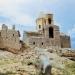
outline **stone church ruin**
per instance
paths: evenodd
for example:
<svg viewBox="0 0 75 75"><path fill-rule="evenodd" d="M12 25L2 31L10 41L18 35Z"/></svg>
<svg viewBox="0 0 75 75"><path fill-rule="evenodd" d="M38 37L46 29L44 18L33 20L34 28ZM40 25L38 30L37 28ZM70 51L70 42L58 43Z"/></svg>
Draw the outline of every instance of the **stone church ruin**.
<svg viewBox="0 0 75 75"><path fill-rule="evenodd" d="M16 52L17 51L21 51L22 46L25 44L30 47L40 47L38 48L42 47L40 48L46 48L51 46L63 48L70 48L71 47L70 36L63 34L62 35L59 29L59 26L55 25L54 23L53 14L45 14L41 16L36 19L36 25L37 31L35 32L31 31L33 32L30 32L24 31L23 38L23 40L20 40L20 32L16 30L15 31L15 26L13 25L12 29L10 29L4 24L2 25L2 29L0 31L0 49L4 49L5 50L6 49L12 52L12 51Z"/></svg>
<svg viewBox="0 0 75 75"><path fill-rule="evenodd" d="M23 41L28 45L32 47L32 46L37 47L45 47L45 48L50 46L54 46L64 48L70 48L71 46L70 40L70 36L63 34L62 35L59 29L59 26L55 25L54 23L53 14L45 14L41 16L36 19L36 22L37 32L33 32L32 30L32 32L28 32L24 31L23 37Z"/></svg>
<svg viewBox="0 0 75 75"><path fill-rule="evenodd" d="M4 24L3 23L2 28L0 31L0 49L7 50L13 52L19 51L21 47L20 40L20 32L15 30L15 26L13 25L12 29L8 29L8 27Z"/></svg>

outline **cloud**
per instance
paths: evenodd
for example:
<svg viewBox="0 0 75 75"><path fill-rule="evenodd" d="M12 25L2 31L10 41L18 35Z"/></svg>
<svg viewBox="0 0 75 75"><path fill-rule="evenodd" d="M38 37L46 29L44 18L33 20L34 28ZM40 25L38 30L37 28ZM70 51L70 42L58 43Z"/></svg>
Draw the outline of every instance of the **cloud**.
<svg viewBox="0 0 75 75"><path fill-rule="evenodd" d="M4 17L5 15L5 19L7 16L7 18L6 22L4 19L4 23L11 24L17 24L28 25L26 24L31 25L35 24L35 22L34 13L39 12L41 11L39 10L43 10L41 9L45 8L46 3L47 4L55 3L60 0L46 0L48 1L40 0L0 0L0 16L3 16ZM10 20L9 22L8 20L9 18ZM32 12L33 14L34 15L31 14ZM0 17L1 18L3 17Z"/></svg>
<svg viewBox="0 0 75 75"><path fill-rule="evenodd" d="M71 37L71 38L75 38L75 25L73 25L73 28L68 31L68 35L72 36Z"/></svg>
<svg viewBox="0 0 75 75"><path fill-rule="evenodd" d="M26 4L32 1L29 1L29 0L27 1L27 0L2 0L2 1L0 0L0 20L1 20L0 22L2 21L3 22L3 20L2 20L4 18L4 23L8 23L8 24L22 24L22 25L29 24L31 25L33 23L33 17L26 13L24 13L18 9L20 8L20 5L23 3ZM7 20L10 19L10 21ZM6 17L6 20L5 20ZM7 21L7 22L6 21Z"/></svg>
<svg viewBox="0 0 75 75"><path fill-rule="evenodd" d="M60 27L59 28L61 31L63 29L63 25L62 25L58 22L54 21L54 24Z"/></svg>
<svg viewBox="0 0 75 75"><path fill-rule="evenodd" d="M75 6L75 1L73 0L69 1L69 0L64 1L66 0L0 0L0 27L2 23L3 25L4 23L10 27L11 27L11 25L15 24L17 29L20 29L18 30L23 31L26 27L24 26L31 26L29 27L26 28L30 30L32 29L34 29L30 27L32 26L33 27L35 25L35 21L41 11L43 12L47 11L45 12L51 12L52 14L52 11L55 15L56 19L54 20L58 21L54 23L59 26L62 31L67 31L67 27L69 30L69 27L71 27L70 25L75 23L75 19L73 18L75 13L74 6L75 8L74 4ZM72 29L70 29L67 33L73 38L75 38L75 24ZM64 25L61 25L62 24ZM22 26L19 26L20 25Z"/></svg>
<svg viewBox="0 0 75 75"><path fill-rule="evenodd" d="M75 25L73 25L73 26L67 33L69 36L70 34L71 40L72 48L75 48Z"/></svg>

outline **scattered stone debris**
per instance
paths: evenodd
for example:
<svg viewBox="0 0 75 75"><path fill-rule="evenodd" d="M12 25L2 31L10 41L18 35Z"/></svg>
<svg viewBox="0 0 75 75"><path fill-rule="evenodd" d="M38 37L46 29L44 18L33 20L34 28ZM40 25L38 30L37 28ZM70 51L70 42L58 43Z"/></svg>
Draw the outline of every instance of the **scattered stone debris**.
<svg viewBox="0 0 75 75"><path fill-rule="evenodd" d="M36 48L28 48L22 52L18 54L14 54L10 52L0 50L0 75L3 75L1 74L6 75L52 75L50 74L55 75L71 75L75 74L74 71L73 73L75 67L73 66L75 63L74 61L70 60L69 59L65 57L61 57L58 52L56 53L54 48L52 53L51 51L50 53L49 48L48 49ZM72 71L71 69L72 67ZM70 70L70 74L69 72Z"/></svg>

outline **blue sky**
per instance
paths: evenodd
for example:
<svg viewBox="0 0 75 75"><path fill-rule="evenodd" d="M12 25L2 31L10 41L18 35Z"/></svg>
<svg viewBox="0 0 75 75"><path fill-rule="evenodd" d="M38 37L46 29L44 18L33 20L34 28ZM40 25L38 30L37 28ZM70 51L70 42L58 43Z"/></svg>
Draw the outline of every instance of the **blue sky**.
<svg viewBox="0 0 75 75"><path fill-rule="evenodd" d="M74 44L75 46L75 0L0 0L0 25L5 24L6 24L10 27L14 24L16 25L16 29L19 29L21 33L22 34L24 30L35 30L36 23L35 22L36 18L38 17L40 13L46 12L50 12L54 14L55 25L56 23L59 27L60 25L60 30L61 32L65 32L65 33L70 35L71 37L71 39L72 47L75 48Z"/></svg>

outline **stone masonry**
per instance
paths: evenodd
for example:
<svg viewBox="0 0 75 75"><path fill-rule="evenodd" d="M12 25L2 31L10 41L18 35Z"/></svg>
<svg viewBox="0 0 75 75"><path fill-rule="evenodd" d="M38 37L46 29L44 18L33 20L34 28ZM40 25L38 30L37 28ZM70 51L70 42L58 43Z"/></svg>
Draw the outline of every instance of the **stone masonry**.
<svg viewBox="0 0 75 75"><path fill-rule="evenodd" d="M14 50L20 50L21 46L20 41L20 37L19 39L20 35L19 31L17 31L15 30L15 26L13 25L12 29L8 29L8 27L4 24L3 23L2 28L0 31L0 48L3 49L7 49L11 51Z"/></svg>
<svg viewBox="0 0 75 75"><path fill-rule="evenodd" d="M36 19L36 26L37 24L36 28L37 26L37 31L35 32L28 32L24 31L23 38L23 40L27 45L37 47L45 47L45 48L50 46L54 46L64 48L70 48L71 46L70 40L70 36L66 35L63 35L60 33L59 26L55 25L54 22L53 18L53 14L45 14L41 16Z"/></svg>

